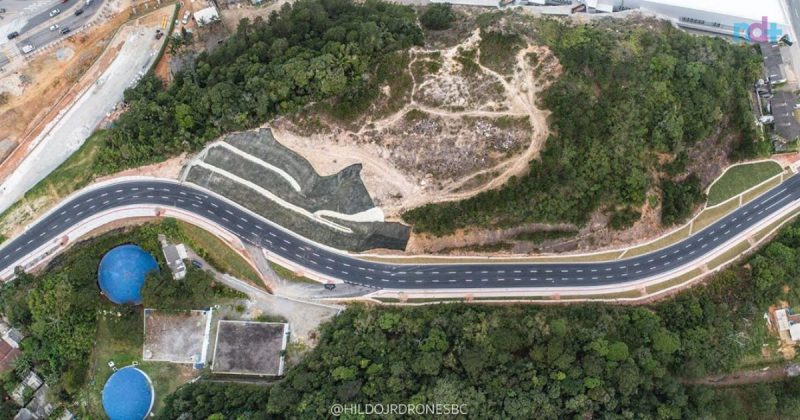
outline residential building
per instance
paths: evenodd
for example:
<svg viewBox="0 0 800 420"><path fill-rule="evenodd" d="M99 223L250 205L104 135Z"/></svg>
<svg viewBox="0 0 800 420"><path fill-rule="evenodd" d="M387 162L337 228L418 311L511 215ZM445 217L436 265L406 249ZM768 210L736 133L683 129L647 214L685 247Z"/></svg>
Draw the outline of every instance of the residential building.
<svg viewBox="0 0 800 420"><path fill-rule="evenodd" d="M198 26L204 26L211 23L220 21L220 17L216 7L213 6L199 10L194 13L194 16Z"/></svg>
<svg viewBox="0 0 800 420"><path fill-rule="evenodd" d="M163 254L166 262L172 273L174 279L179 280L185 278L186 272L186 267L184 261L188 256L184 245L182 244L173 245L168 243L164 235L158 235L159 242L161 243Z"/></svg>

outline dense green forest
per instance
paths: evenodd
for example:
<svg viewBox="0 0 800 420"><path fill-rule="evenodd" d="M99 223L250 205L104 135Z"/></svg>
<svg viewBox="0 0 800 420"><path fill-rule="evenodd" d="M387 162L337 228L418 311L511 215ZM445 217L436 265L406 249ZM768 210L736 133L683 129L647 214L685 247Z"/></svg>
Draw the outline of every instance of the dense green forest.
<svg viewBox="0 0 800 420"><path fill-rule="evenodd" d="M551 20L538 20L532 23L538 40L551 48L563 67L563 73L543 94L542 105L553 112L550 118L553 134L548 139L539 159L531 162L529 174L510 181L503 188L485 192L463 201L427 205L407 212L402 216L418 230L441 235L467 226L502 227L532 222L567 222L582 224L595 209L643 205L650 187L659 185L657 154L682 155L697 142L713 136L721 126L740 138L732 153L733 159L761 154L766 143L758 142L749 109L747 87L759 77L760 57L752 48L733 44L723 39L693 36L665 24L656 28L624 24L607 27L566 24ZM688 194L695 190L690 185L674 189L662 218L665 224L675 223L685 218L702 194ZM618 219L616 225L625 226L631 221Z"/></svg>
<svg viewBox="0 0 800 420"><path fill-rule="evenodd" d="M800 403L800 394L769 385L729 390L687 386L682 380L739 368L746 357L756 357L769 338L762 316L768 306L780 300L800 305L800 222L793 223L745 265L721 272L708 282L653 305L632 307L592 304L565 306L491 306L451 304L410 308L351 306L322 329L320 344L270 390L266 414L297 418L315 418L326 415L331 403L406 402L468 403L470 415L477 418L703 418L754 418L793 413ZM204 401L204 411L194 418L227 411L222 400L207 401L214 389L188 387L172 398L168 414L188 410L191 400ZM230 411L238 413L248 409L264 413L264 401L246 405L247 394L242 394ZM735 405L727 405L740 394L750 396ZM800 387L797 380L790 382L792 391Z"/></svg>
<svg viewBox="0 0 800 420"><path fill-rule="evenodd" d="M696 386L687 388L687 395L697 418L734 419L792 419L797 417L800 412L800 377L776 382L734 387L720 387ZM255 420L280 417L266 412L269 395L269 388L252 385L197 382L184 386L167 399L166 406L155 418L163 420L181 418L204 419L214 420L235 419ZM657 413L630 413L635 418L669 418ZM534 415L532 418L545 418ZM474 418L482 417L476 414Z"/></svg>
<svg viewBox="0 0 800 420"><path fill-rule="evenodd" d="M338 113L345 115L363 112L377 94L382 81L374 75L380 63L397 57L392 53L422 42L423 36L412 8L373 0L357 4L350 0L300 0L286 5L266 20L242 21L233 35L211 53L200 54L193 66L176 75L173 84L167 87L153 74L144 77L135 88L125 91L125 101L130 107L119 119L98 151L97 172L106 173L161 160L184 151L197 150L208 141L228 132L255 127L280 113L296 112L313 101L332 101Z"/></svg>
<svg viewBox="0 0 800 420"><path fill-rule="evenodd" d="M97 270L102 257L110 248L127 243L135 243L157 258L161 267L165 267L157 235L161 233L179 239L183 236L172 218L163 222L115 232L82 242L69 251L56 257L44 274L34 275L18 272L14 282L6 283L0 291L0 312L16 327L21 329L27 337L22 343L23 357L17 361L17 372L22 375L31 365L44 375L48 383L57 388L65 398L79 391L87 378L87 362L96 340L98 317L105 311L120 312L123 316L110 320L120 325L111 329L125 336L131 330L129 322L141 323L140 309L129 305L117 305L101 297L97 282ZM185 281L174 282L168 269L149 275L142 292L144 306L152 308L187 309L202 308L215 297L240 297L239 293L227 288L213 285L213 279L205 272L190 267Z"/></svg>
<svg viewBox="0 0 800 420"><path fill-rule="evenodd" d="M170 420L182 418L193 419L212 419L216 420L231 419L255 420L268 417L266 411L270 389L265 386L230 383L202 382L196 382L182 387L168 397L165 402L165 407L157 414L156 419L161 420Z"/></svg>

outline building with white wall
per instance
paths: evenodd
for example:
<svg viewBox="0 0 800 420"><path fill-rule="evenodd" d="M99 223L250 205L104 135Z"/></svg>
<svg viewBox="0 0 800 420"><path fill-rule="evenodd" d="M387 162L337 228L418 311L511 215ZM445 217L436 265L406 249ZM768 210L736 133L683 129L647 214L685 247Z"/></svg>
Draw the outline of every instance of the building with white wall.
<svg viewBox="0 0 800 420"><path fill-rule="evenodd" d="M638 9L651 12L672 20L682 27L728 35L736 35L755 42L768 41L776 42L782 35L790 34L790 23L784 12L779 0L581 0L591 12L614 12L629 9Z"/></svg>

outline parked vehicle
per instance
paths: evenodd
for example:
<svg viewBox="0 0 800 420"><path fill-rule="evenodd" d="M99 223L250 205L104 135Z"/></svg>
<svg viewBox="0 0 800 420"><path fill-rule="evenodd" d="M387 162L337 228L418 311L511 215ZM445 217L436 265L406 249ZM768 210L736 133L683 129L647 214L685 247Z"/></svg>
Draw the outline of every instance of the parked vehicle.
<svg viewBox="0 0 800 420"><path fill-rule="evenodd" d="M27 54L33 51L35 48L33 45L29 44L28 45L24 45L21 49L24 54Z"/></svg>
<svg viewBox="0 0 800 420"><path fill-rule="evenodd" d="M57 30L59 27L59 25L58 24L54 24L50 26L49 29L51 31Z"/></svg>
<svg viewBox="0 0 800 420"><path fill-rule="evenodd" d="M4 8L0 8L0 14L5 13L6 13L6 9Z"/></svg>
<svg viewBox="0 0 800 420"><path fill-rule="evenodd" d="M182 19L182 23L185 25L188 24L190 16L191 16L191 12L187 10L184 14Z"/></svg>
<svg viewBox="0 0 800 420"><path fill-rule="evenodd" d="M84 13L82 12L84 12L82 8L77 9L74 13L76 17L80 15Z"/></svg>
<svg viewBox="0 0 800 420"><path fill-rule="evenodd" d="M195 259L192 259L191 262L192 266L196 267L194 268L202 269L203 265L201 262Z"/></svg>
<svg viewBox="0 0 800 420"><path fill-rule="evenodd" d="M86 0L85 3L86 6L89 6L92 2L92 0Z"/></svg>
<svg viewBox="0 0 800 420"><path fill-rule="evenodd" d="M60 9L56 8L57 9L53 9L49 14L50 17L53 17L61 13Z"/></svg>
<svg viewBox="0 0 800 420"><path fill-rule="evenodd" d="M10 40L15 38L19 36L19 33L17 31L13 31L7 35L7 38Z"/></svg>
<svg viewBox="0 0 800 420"><path fill-rule="evenodd" d="M62 35L65 34L69 33L70 32L70 28L69 27L65 27L63 28L62 28L60 32Z"/></svg>

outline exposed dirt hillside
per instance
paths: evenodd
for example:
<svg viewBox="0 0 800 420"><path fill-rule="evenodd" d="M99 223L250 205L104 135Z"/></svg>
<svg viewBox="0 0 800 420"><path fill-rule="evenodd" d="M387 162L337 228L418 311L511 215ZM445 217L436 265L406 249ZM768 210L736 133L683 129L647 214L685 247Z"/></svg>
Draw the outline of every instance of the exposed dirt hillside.
<svg viewBox="0 0 800 420"><path fill-rule="evenodd" d="M363 163L362 176L372 196L388 217L397 219L401 211L428 203L466 198L486 189L500 186L510 178L526 172L530 160L536 157L547 137L547 111L537 108L536 96L560 71L559 64L546 47L532 46L521 48L513 56L514 63L507 74L501 74L480 64L480 30L474 30L465 40L449 48L419 48L411 50L407 66L408 84L398 84L404 91L393 91L390 84L385 85L373 111L354 124L342 124L324 116L303 116L292 120L280 119L272 124L278 140L303 154L321 173L329 174L349 164ZM382 113L383 103L396 102L402 101L394 112Z"/></svg>

